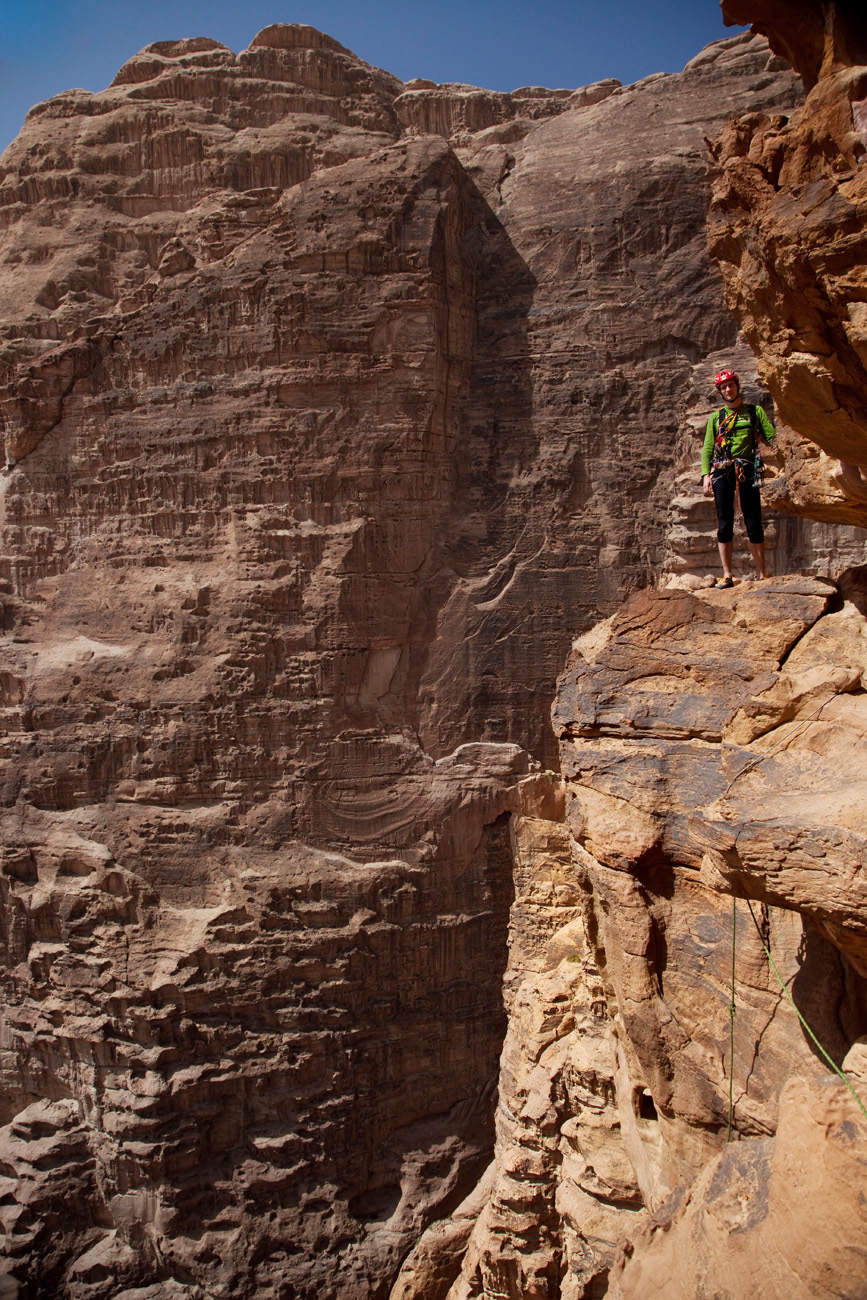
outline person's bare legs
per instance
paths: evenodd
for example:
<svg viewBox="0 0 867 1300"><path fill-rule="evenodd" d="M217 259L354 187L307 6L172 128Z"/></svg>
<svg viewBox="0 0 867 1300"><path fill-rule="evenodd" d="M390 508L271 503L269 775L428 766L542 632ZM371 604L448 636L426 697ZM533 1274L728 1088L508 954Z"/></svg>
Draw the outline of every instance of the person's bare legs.
<svg viewBox="0 0 867 1300"><path fill-rule="evenodd" d="M759 579L766 579L765 564L765 543L752 543L751 541L750 546L753 562L756 568ZM720 548L722 551L722 544Z"/></svg>
<svg viewBox="0 0 867 1300"><path fill-rule="evenodd" d="M724 573L724 577L731 578L733 573L731 569L733 544L730 540L729 542L718 542L718 549Z"/></svg>

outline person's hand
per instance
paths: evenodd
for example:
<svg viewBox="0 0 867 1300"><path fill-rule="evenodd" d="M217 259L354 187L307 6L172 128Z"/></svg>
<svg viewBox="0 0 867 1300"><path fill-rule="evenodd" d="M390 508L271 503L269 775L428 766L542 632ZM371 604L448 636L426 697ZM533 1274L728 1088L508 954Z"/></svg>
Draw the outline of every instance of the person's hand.
<svg viewBox="0 0 867 1300"><path fill-rule="evenodd" d="M712 496L713 492L711 482L711 476L708 474L703 477L703 494L708 497Z"/></svg>

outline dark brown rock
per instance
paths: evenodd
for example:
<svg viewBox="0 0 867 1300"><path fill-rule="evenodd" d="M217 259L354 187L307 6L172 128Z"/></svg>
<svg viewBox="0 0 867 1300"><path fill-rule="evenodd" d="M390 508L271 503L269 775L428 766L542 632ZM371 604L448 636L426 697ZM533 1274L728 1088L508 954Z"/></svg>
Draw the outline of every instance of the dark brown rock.
<svg viewBox="0 0 867 1300"><path fill-rule="evenodd" d="M26 1284L98 1300L116 1285L245 1297L382 1295L431 1220L452 1215L490 1160L515 860L509 818L556 820L548 710L570 640L662 568L678 445L679 403L735 331L705 246L706 134L719 135L728 111L788 111L797 88L761 40L714 46L679 76L565 95L531 88L502 100L450 88L408 88L309 28L276 26L238 55L208 40L150 45L99 95L71 92L37 108L2 162L2 413L10 470L2 486L3 922L7 946L0 1144L22 1196L6 1204L5 1256ZM564 1124L579 1093L599 1121L595 1144L564 1136L568 1180L552 1176L561 1140L544 1133L525 1167L518 1148L535 1142L533 1114L498 1131L511 1163L487 1222L504 1251L472 1243L485 1285L558 1284L555 1249L594 1286L611 1260L609 1200L632 1183L606 1135L623 1121L639 1154L638 1118L614 1121L610 1063L599 1070L593 953L573 972L522 924L521 953L506 981L516 1006L525 971L549 994L565 1041L547 1083L525 1078L516 1021L512 1097L533 1096ZM524 1260L507 1236L512 1185L548 1235ZM718 1123L720 1102L707 1083L699 1114ZM581 1008L582 1032L572 1037L565 997ZM536 1165L542 1169L540 1196L521 1197ZM58 1223L76 1185L81 1215ZM631 877L603 866L615 894ZM657 1074L631 1060L642 1087Z"/></svg>

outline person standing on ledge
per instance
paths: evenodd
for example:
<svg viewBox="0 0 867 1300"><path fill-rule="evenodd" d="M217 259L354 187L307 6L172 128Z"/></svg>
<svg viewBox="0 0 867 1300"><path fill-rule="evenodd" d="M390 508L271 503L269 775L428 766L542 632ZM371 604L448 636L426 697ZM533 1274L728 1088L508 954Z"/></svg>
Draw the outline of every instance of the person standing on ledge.
<svg viewBox="0 0 867 1300"><path fill-rule="evenodd" d="M721 410L713 412L708 420L702 455L703 495L714 496L718 520L717 540L724 576L715 586L729 588L733 585L731 565L735 507L735 486L739 488L740 502L754 563L760 579L766 578L764 541L759 490L763 477L759 438L769 445L775 437L775 431L762 407L743 403L738 375L730 370L723 370L716 376L715 385L725 404Z"/></svg>

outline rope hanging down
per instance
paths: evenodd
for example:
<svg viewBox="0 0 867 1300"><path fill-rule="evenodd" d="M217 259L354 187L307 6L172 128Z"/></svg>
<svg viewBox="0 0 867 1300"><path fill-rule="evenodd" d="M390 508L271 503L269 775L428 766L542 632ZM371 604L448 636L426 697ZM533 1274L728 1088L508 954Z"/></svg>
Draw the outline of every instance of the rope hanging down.
<svg viewBox="0 0 867 1300"><path fill-rule="evenodd" d="M730 1019L730 1073L728 1125L726 1143L730 1142L734 1112L733 1084L734 1074L734 1038L736 1007L735 996L735 976L737 899L733 894L732 935L732 958L731 995L729 1007Z"/></svg>
<svg viewBox="0 0 867 1300"><path fill-rule="evenodd" d="M777 967L752 908L751 902L747 897L747 904L762 947L776 976L782 991L794 1010L803 1027L824 1058L849 1090L866 1119L867 1109L846 1075L835 1063L819 1041L795 1003ZM730 1075L728 1124L726 1142L730 1142L734 1113L733 1081L734 1071L734 1020L736 1013L735 991L737 898L733 894L731 995L729 1009L731 1026L730 1037ZM793 737L796 732L815 718L830 700L823 700L817 708L803 718L796 721L771 748L750 762L730 779L722 797L726 797L737 780L776 752Z"/></svg>
<svg viewBox="0 0 867 1300"><path fill-rule="evenodd" d="M782 990L805 1030L831 1068L839 1077L849 1090L861 1111L867 1120L867 1109L846 1074L833 1060L819 1041L795 1003L784 980L777 967L752 907L751 899L746 898L746 902L761 944ZM730 1140L732 1130L734 1111L733 1088L734 1064L734 1018L736 1013L735 996L736 930L736 912L737 898L733 895L732 954L732 974L730 1010L731 1027L730 1050L730 1076L728 1128L726 1142Z"/></svg>

